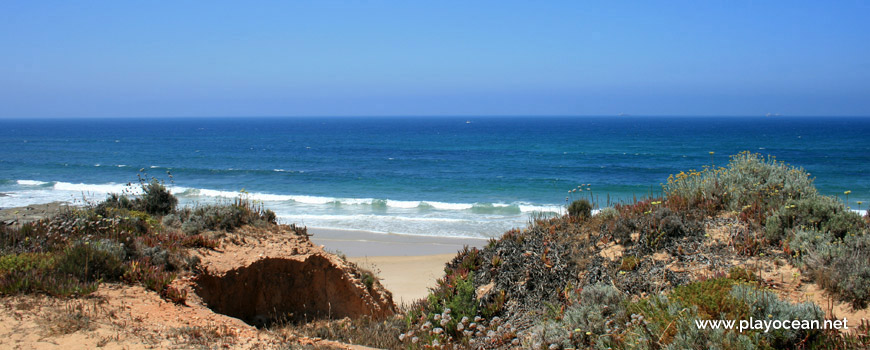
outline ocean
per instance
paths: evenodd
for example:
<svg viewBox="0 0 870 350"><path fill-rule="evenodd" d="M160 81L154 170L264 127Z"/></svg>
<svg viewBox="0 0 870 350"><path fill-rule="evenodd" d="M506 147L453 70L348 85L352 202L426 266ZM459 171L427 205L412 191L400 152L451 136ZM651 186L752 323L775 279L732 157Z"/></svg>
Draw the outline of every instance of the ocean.
<svg viewBox="0 0 870 350"><path fill-rule="evenodd" d="M495 237L509 229L526 225L531 214L564 212L566 199L591 198L600 206L659 193L669 174L727 163L729 156L745 150L770 155L811 172L823 194L838 195L856 209L870 206L870 118L820 117L398 117L79 119L0 119L0 194L0 208L58 201L82 204L103 200L107 193L123 191L142 174L164 180L186 206L231 200L244 195L276 211L281 222L324 228L353 229L388 233L459 237ZM580 185L588 185L591 191L567 193Z"/></svg>

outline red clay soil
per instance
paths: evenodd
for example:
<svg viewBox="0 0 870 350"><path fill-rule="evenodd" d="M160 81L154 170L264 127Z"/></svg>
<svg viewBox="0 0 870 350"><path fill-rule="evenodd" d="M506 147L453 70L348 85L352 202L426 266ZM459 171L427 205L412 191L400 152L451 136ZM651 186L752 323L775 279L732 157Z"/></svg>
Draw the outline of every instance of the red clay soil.
<svg viewBox="0 0 870 350"><path fill-rule="evenodd" d="M275 331L255 328L277 316L292 318L338 318L368 315L378 318L396 313L391 294L376 281L369 287L364 284L356 266L311 244L304 231L285 226L277 226L268 229L246 228L224 235L219 249L195 251L201 260L202 272L180 276L171 285L188 293L186 305L174 304L141 287L121 284L103 284L97 292L86 298L59 299L42 295L9 296L0 298L0 348L45 349L86 349L99 347L112 349L181 348L285 349L293 343L300 346L311 345L317 348L367 349L359 346L294 335L281 328Z"/></svg>
<svg viewBox="0 0 870 350"><path fill-rule="evenodd" d="M294 229L288 226L279 226L278 230L260 231L252 229L230 238L220 254L203 254L201 258L205 271L193 279L191 287L206 305L216 312L237 318L256 326L263 326L272 321L301 321L326 318L336 318L368 316L382 318L393 314L396 310L391 295L376 281L368 287L361 279L361 275L356 266L312 244L303 229ZM238 238L242 238L244 242L236 245ZM242 259L226 259L240 256L246 257Z"/></svg>

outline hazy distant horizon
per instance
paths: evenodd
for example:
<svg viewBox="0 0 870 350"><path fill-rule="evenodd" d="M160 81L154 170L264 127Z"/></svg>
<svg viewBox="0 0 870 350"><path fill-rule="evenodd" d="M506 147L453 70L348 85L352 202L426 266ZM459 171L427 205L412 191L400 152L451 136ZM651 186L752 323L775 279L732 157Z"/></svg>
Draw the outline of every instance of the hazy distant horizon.
<svg viewBox="0 0 870 350"><path fill-rule="evenodd" d="M866 115L778 115L774 116L760 115L636 115L632 114L620 115L616 114L610 115L480 115L400 115L395 115L221 115L199 116L174 116L170 115L156 116L68 116L55 117L49 116L30 117L0 116L0 120L61 120L74 119L85 120L92 119L96 120L105 119L221 119L280 119L284 118L291 119L319 118L330 119L353 118L353 119L378 118L448 118L460 119L473 118L490 119L504 118L508 119L513 118L600 118L604 117L623 118L629 117L644 118L754 118L820 118L870 118L870 114Z"/></svg>

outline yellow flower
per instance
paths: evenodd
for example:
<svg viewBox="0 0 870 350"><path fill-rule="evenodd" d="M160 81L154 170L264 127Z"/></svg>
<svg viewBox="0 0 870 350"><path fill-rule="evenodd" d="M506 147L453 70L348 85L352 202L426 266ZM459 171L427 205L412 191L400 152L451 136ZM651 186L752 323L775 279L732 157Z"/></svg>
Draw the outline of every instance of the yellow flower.
<svg viewBox="0 0 870 350"><path fill-rule="evenodd" d="M851 194L851 190L848 190L843 193L846 195L847 195Z"/></svg>

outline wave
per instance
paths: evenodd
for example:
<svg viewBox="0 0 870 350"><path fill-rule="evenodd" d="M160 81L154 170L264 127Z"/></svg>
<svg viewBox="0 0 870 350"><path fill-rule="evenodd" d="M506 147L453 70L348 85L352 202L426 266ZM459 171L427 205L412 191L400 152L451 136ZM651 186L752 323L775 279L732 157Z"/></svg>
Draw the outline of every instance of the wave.
<svg viewBox="0 0 870 350"><path fill-rule="evenodd" d="M290 222L323 229L354 230L360 230L378 233L438 237L467 238L474 238L478 239L496 237L507 230L525 224L523 219L505 219L492 221L484 220L478 220L473 217L454 218L361 214L339 214L331 215L309 214L300 214L294 215L278 214L278 222L286 223Z"/></svg>
<svg viewBox="0 0 870 350"><path fill-rule="evenodd" d="M496 203L453 203L433 201L406 201L386 199L364 198L342 198L302 195L286 195L252 192L228 191L179 187L174 187L175 191L179 196L190 197L238 198L242 196L252 200L268 202L290 202L313 205L367 205L376 208L421 209L427 209L447 211L460 211L469 210L476 213L485 214L516 214L536 212L559 212L562 207L550 205L535 205L527 203L510 204Z"/></svg>
<svg viewBox="0 0 870 350"><path fill-rule="evenodd" d="M520 214L522 210L519 205L505 204L497 203L499 204L487 203L476 203L471 209L472 212L479 214L492 214L513 215Z"/></svg>
<svg viewBox="0 0 870 350"><path fill-rule="evenodd" d="M194 200L205 198L217 199L222 198L233 199L241 197L256 201L267 202L288 203L300 205L359 206L366 206L376 209L396 209L428 211L462 211L486 215L502 215L507 216L538 212L549 212L558 213L563 209L559 206L553 205L541 205L523 202L509 203L455 203L436 201L422 201L369 198L345 198L305 195L274 194L270 193L219 190L169 185L170 190L181 198ZM47 189L80 193L103 194L118 193L141 194L141 188L135 185L114 183L94 184L64 182L60 181L50 182L25 179L14 181L22 187L38 187L42 190Z"/></svg>
<svg viewBox="0 0 870 350"><path fill-rule="evenodd" d="M127 184L105 183L107 184L90 184L78 183L78 184L66 182L55 182L53 186L53 190L68 191L98 193L103 193L107 194L112 193L122 193L140 194L142 191L139 186L131 186Z"/></svg>
<svg viewBox="0 0 870 350"><path fill-rule="evenodd" d="M394 216L363 214L339 215L327 215L305 214L299 215L279 215L278 219L309 220L321 220L325 219L330 220L389 220L426 223L470 223L474 221L470 219L441 218L429 217L416 217Z"/></svg>
<svg viewBox="0 0 870 350"><path fill-rule="evenodd" d="M40 186L45 185L50 183L48 182L41 181L35 180L18 180L15 182L19 185L26 186Z"/></svg>

